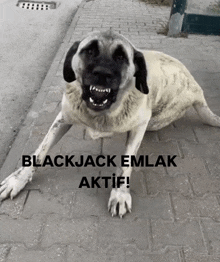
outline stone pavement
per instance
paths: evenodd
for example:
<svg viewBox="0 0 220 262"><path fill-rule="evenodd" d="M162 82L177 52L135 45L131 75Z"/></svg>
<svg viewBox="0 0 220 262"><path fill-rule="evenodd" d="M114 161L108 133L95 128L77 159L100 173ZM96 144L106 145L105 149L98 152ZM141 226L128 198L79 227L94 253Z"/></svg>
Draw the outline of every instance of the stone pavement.
<svg viewBox="0 0 220 262"><path fill-rule="evenodd" d="M116 261L125 262L220 262L220 167L219 163L220 145L220 129L203 125L194 112L190 109L184 118L157 132L147 132L138 154L149 155L153 161L158 155L177 155L177 167L166 167L135 168L131 181L133 201L133 211L122 219L111 217L107 210L107 205L110 188L78 188L83 175L87 177L112 175L114 168L73 168L40 168L34 179L14 201L6 200L0 205L0 261L9 262L41 262ZM65 54L73 42L79 39L86 33L96 29L103 30L111 28L124 34L138 47L163 51L181 60L190 70L204 90L208 103L214 112L220 115L220 91L219 87L220 77L220 38L216 36L200 36L191 35L187 38L169 38L163 35L158 35L157 31L168 21L170 10L166 7L156 7L137 0L96 0L82 2L46 77L41 89L23 125L1 170L1 180L21 164L21 156L33 152L44 136L60 108L60 102L65 84L62 78L62 67ZM112 138L100 139L96 141L91 140L85 130L80 127L73 127L53 149L50 155L91 155L95 156L101 154L122 155L127 134L120 134Z"/></svg>

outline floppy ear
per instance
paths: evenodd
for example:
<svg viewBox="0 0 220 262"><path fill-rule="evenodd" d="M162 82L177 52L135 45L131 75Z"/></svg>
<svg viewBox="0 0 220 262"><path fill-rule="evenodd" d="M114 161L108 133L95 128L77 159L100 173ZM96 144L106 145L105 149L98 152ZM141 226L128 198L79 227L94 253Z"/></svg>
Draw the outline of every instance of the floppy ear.
<svg viewBox="0 0 220 262"><path fill-rule="evenodd" d="M135 85L138 90L145 94L148 94L149 92L148 86L147 83L147 71L146 66L145 59L142 53L136 50L134 50L134 59L135 71L136 69L134 76L136 77L136 81Z"/></svg>
<svg viewBox="0 0 220 262"><path fill-rule="evenodd" d="M64 62L63 73L64 80L70 83L71 82L75 80L76 80L75 74L72 68L71 62L73 57L77 51L80 41L76 41L71 47L67 53L66 57Z"/></svg>

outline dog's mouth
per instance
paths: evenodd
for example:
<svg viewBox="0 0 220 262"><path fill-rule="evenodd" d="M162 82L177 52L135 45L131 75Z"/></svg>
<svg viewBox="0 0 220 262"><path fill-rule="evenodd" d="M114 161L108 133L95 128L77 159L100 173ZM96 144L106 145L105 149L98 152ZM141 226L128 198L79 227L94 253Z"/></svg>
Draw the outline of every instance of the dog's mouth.
<svg viewBox="0 0 220 262"><path fill-rule="evenodd" d="M83 98L90 109L97 111L108 109L115 100L115 97L114 92L111 88L107 88L99 85L91 85L84 88L84 93Z"/></svg>

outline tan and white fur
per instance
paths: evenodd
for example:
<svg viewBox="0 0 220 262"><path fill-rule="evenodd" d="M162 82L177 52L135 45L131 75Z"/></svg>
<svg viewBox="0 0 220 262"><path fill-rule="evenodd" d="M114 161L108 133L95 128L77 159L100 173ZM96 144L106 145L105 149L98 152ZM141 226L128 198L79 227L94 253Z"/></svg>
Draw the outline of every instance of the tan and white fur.
<svg viewBox="0 0 220 262"><path fill-rule="evenodd" d="M78 49L81 50L92 39L99 39L106 48L113 49L115 45L122 44L128 54L129 64L127 71L123 68L121 85L119 87L116 101L107 109L100 112L92 111L82 99L82 77L83 64L79 57L79 50L72 62L72 66L76 75L76 80L68 84L62 100L62 107L61 111L56 118L43 141L34 153L37 157L38 163L42 163L48 152L70 128L74 124L81 124L87 128L94 139L111 135L115 133L128 132L128 140L125 155L136 155L146 130L154 131L164 127L183 116L186 111L189 107L194 107L204 123L214 126L220 127L220 118L211 111L208 106L205 99L201 88L190 73L183 64L176 59L163 53L154 51L142 50L137 50L143 54L147 70L147 77L146 81L149 89L149 94L144 94L135 87L135 66L133 62L133 45L125 38L116 34L112 34L111 41L107 46L108 39L104 39L101 33L92 33L81 42ZM0 198L15 197L33 177L36 167L21 167L9 176L1 183L0 192ZM118 214L121 218L127 211L131 212L132 204L132 200L129 190L126 185L122 185L119 189L112 189L108 205L109 212L114 216ZM132 171L132 167L123 167L117 169L116 174L120 176L130 177Z"/></svg>

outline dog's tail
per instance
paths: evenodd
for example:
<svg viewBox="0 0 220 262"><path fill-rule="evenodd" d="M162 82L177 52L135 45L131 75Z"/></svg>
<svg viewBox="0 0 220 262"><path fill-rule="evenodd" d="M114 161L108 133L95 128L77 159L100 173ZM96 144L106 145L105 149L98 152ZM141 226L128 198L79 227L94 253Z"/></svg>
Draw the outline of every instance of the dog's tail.
<svg viewBox="0 0 220 262"><path fill-rule="evenodd" d="M204 100L202 104L200 103L196 103L193 105L198 114L204 123L213 126L220 127L220 117L213 113L208 106L205 100Z"/></svg>

